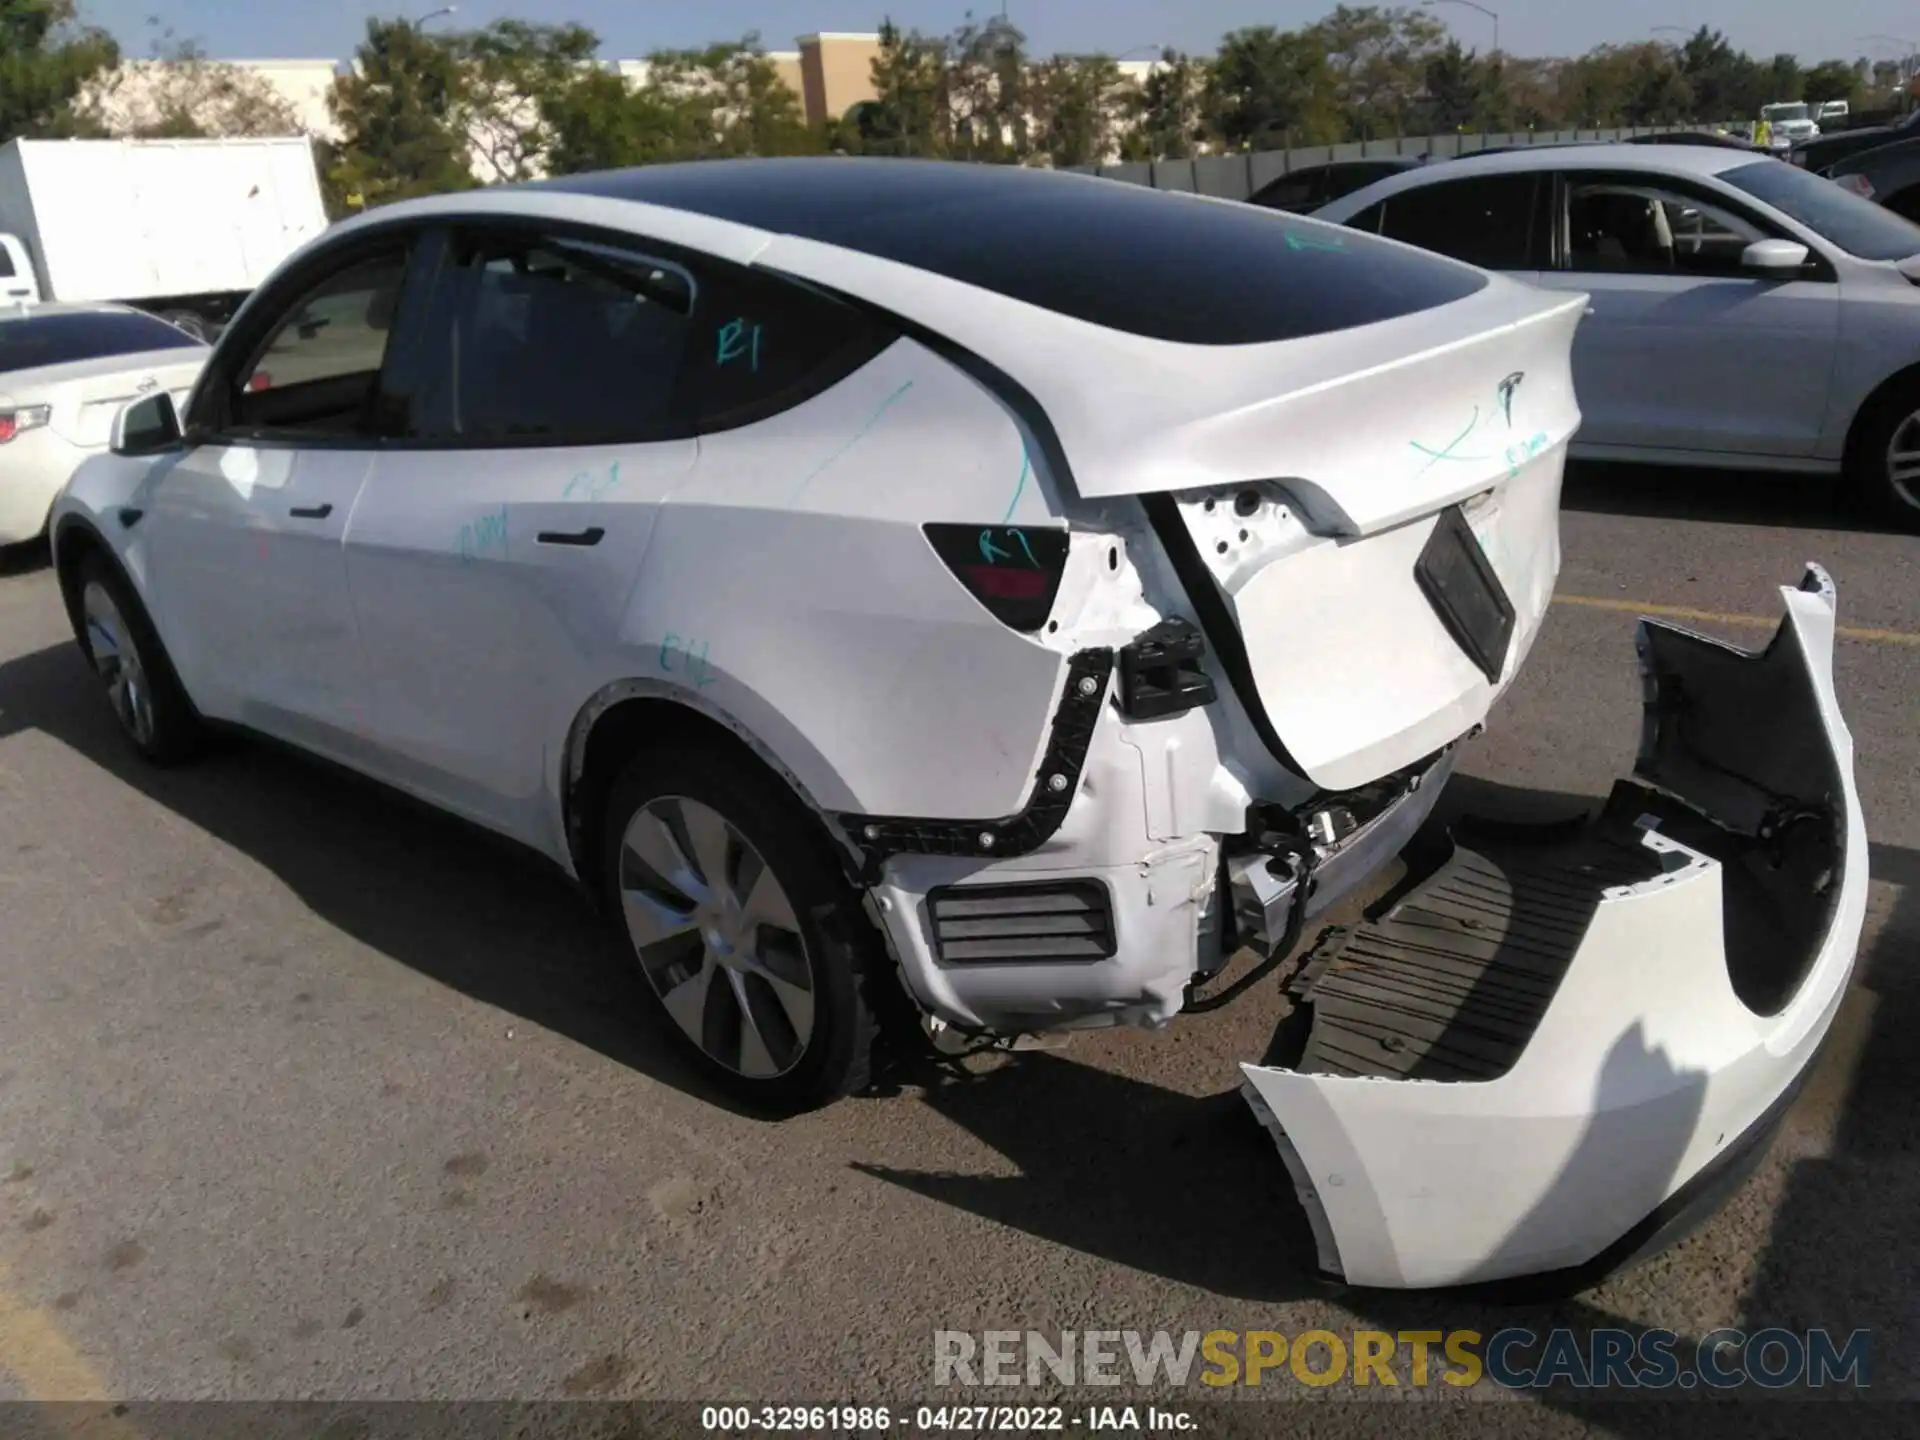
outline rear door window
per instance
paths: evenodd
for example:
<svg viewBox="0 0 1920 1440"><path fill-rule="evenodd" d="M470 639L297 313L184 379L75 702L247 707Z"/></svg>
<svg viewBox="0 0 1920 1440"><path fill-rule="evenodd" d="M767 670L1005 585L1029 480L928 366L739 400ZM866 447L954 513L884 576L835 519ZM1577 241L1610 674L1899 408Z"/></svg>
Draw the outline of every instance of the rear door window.
<svg viewBox="0 0 1920 1440"><path fill-rule="evenodd" d="M1490 270L1533 270L1543 268L1539 255L1544 227L1539 224L1539 177L1532 174L1505 174L1473 177L1421 186L1392 195L1382 203L1379 234Z"/></svg>
<svg viewBox="0 0 1920 1440"><path fill-rule="evenodd" d="M483 445L581 445L659 440L690 434L694 418L677 396L681 363L694 332L696 282L686 267L641 251L579 238L523 233L456 233L426 320L412 418L402 437ZM770 364L771 349L763 332L761 363Z"/></svg>
<svg viewBox="0 0 1920 1440"><path fill-rule="evenodd" d="M138 312L84 311L0 320L0 374L128 354L198 347L201 343L169 323Z"/></svg>

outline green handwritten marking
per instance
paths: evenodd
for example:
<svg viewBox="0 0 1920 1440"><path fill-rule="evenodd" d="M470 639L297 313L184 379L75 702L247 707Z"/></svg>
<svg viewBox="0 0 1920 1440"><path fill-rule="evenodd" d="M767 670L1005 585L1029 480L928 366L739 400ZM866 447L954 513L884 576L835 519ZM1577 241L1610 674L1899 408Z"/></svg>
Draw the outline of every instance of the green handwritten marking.
<svg viewBox="0 0 1920 1440"><path fill-rule="evenodd" d="M990 564L997 564L1000 559L1010 558L1010 552L1001 549L993 542L990 529L983 529L980 534L978 546L983 559Z"/></svg>
<svg viewBox="0 0 1920 1440"><path fill-rule="evenodd" d="M757 324L752 327L752 336L750 346L746 339L747 325L742 316L728 322L718 329L716 351L716 366L723 366L745 354L750 355L751 367L757 373L762 327Z"/></svg>
<svg viewBox="0 0 1920 1440"><path fill-rule="evenodd" d="M915 383L910 380L903 384L883 401L853 436L814 467L799 483L789 498L788 504L796 503L814 479L849 451L872 430L882 416Z"/></svg>
<svg viewBox="0 0 1920 1440"><path fill-rule="evenodd" d="M1027 559L1035 568L1040 568L1023 530L1016 529L1012 533L1026 555Z"/></svg>
<svg viewBox="0 0 1920 1440"><path fill-rule="evenodd" d="M1002 521L1011 519L1022 496L1030 469L1030 459L1023 440L1023 454L1021 471L1011 500Z"/></svg>
<svg viewBox="0 0 1920 1440"><path fill-rule="evenodd" d="M1493 457L1460 455L1454 453L1459 445L1470 435L1479 424L1480 414L1479 406L1475 406L1472 420L1443 450L1436 451L1418 441L1409 442L1417 451L1430 457L1428 464L1417 473L1423 474L1441 460L1451 460L1465 462L1488 459Z"/></svg>
<svg viewBox="0 0 1920 1440"><path fill-rule="evenodd" d="M1316 237L1306 236L1293 232L1288 232L1285 237L1288 248L1294 251L1345 252L1344 240L1337 237Z"/></svg>
<svg viewBox="0 0 1920 1440"><path fill-rule="evenodd" d="M497 548L503 555L507 553L507 509L503 504L497 512L482 516L475 522L462 526L458 538L458 549L462 564L470 564L489 549Z"/></svg>
<svg viewBox="0 0 1920 1440"><path fill-rule="evenodd" d="M571 499L581 493L588 499L598 499L620 483L619 462L615 461L604 476L596 476L588 471L577 472L569 481L563 493L562 499Z"/></svg>
<svg viewBox="0 0 1920 1440"><path fill-rule="evenodd" d="M661 643L658 655L658 664L661 671L671 672L673 668L669 658L680 638L677 633L668 632Z"/></svg>

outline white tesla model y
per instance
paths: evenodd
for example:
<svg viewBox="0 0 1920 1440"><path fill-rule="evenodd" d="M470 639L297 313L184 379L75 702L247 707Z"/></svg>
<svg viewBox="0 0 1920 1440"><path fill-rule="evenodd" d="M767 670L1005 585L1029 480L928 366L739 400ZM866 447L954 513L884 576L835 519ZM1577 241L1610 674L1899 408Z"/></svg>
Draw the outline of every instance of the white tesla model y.
<svg viewBox="0 0 1920 1440"><path fill-rule="evenodd" d="M961 164L829 159L660 166L396 204L339 226L288 261L227 329L184 417L159 396L123 413L115 452L83 468L56 508L55 562L77 633L135 745L156 761L183 758L208 724L265 731L537 849L594 893L699 1064L748 1099L791 1108L842 1095L864 1075L877 987L897 985L933 1024L986 1037L1119 1023L1159 1026L1215 1002L1230 953L1289 954L1307 922L1401 849L1534 641L1556 577L1562 457L1579 420L1568 357L1585 296L1549 293L1375 237L1249 207L1061 174ZM1754 1150L1821 1039L1852 965L1867 881L1848 736L1832 700L1833 590L1811 570L1768 651L1753 657L1659 626L1644 631L1650 722L1640 771L1584 832L1463 841L1388 913L1324 940L1290 980L1307 1025L1244 1080L1322 1230L1325 1268L1359 1284L1420 1285L1609 1267L1655 1239Z"/></svg>

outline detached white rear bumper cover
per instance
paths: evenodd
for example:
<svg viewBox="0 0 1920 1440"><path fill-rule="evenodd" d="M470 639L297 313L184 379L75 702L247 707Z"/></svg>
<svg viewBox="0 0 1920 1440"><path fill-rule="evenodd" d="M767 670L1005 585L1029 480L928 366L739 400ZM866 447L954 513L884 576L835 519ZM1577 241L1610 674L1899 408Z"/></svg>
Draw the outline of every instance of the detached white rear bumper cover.
<svg viewBox="0 0 1920 1440"><path fill-rule="evenodd" d="M1418 1289L1550 1276L1586 1283L1675 1239L1760 1155L1829 1028L1851 976L1867 898L1867 843L1853 779L1852 743L1836 702L1832 676L1836 597L1827 575L1811 566L1799 589L1783 589L1786 618L1767 650L1753 654L1644 620L1639 634L1647 717L1635 782L1622 782L1604 814L1576 833L1461 844L1434 878L1367 926L1332 936L1332 954L1307 965L1303 1009L1314 1030L1290 1068L1245 1065L1245 1095L1278 1141L1316 1231L1323 1271L1356 1285Z"/></svg>

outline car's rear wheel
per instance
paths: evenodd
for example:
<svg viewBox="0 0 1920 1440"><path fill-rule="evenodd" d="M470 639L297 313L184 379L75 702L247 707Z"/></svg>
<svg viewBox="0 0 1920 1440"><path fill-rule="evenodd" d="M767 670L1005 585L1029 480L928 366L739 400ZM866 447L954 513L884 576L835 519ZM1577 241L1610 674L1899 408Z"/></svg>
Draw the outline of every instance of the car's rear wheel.
<svg viewBox="0 0 1920 1440"><path fill-rule="evenodd" d="M141 755L155 764L169 765L188 758L199 749L205 737L204 728L180 684L140 601L122 575L97 553L82 562L78 578L81 646L105 690L122 732Z"/></svg>
<svg viewBox="0 0 1920 1440"><path fill-rule="evenodd" d="M1881 520L1903 529L1920 531L1920 383L1910 383L1897 388L1875 403L1874 411L1865 417L1853 448L1849 479L1859 500Z"/></svg>
<svg viewBox="0 0 1920 1440"><path fill-rule="evenodd" d="M613 785L605 812L601 876L607 904L677 1040L716 1086L755 1107L788 1113L824 1105L866 1085L876 1031L867 991L874 941L854 890L841 873L812 819L782 787L745 761L697 746L649 752L631 763Z"/></svg>

